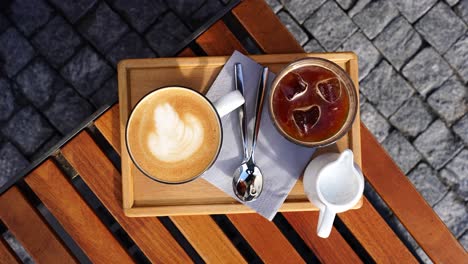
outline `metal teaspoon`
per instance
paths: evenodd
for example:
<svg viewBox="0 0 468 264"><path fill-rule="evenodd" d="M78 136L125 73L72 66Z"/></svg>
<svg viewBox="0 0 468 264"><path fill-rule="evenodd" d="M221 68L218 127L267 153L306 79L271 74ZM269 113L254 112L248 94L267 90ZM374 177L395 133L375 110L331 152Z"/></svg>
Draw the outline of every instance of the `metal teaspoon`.
<svg viewBox="0 0 468 264"><path fill-rule="evenodd" d="M258 198L262 191L263 187L263 176L259 167L255 165L254 155L258 134L260 127L261 117L264 99L264 93L266 88L268 75L268 68L264 66L260 79L257 92L256 113L251 148L248 154L246 132L247 128L246 113L245 103L239 110L239 116L244 153L244 158L242 164L235 170L233 177L233 188L234 192L239 199L246 202L248 201L252 201ZM244 85L242 71L242 65L238 63L235 66L235 70L236 88L244 95Z"/></svg>

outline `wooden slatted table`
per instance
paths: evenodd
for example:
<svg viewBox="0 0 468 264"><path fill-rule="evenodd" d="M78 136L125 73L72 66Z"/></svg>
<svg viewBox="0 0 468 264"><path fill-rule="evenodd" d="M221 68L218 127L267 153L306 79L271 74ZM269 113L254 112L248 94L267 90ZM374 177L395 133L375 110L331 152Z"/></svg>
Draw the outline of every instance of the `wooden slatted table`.
<svg viewBox="0 0 468 264"><path fill-rule="evenodd" d="M372 262L417 263L418 258L373 206L366 197L361 209L340 214L328 240L316 237L315 228L318 218L318 212L291 212L279 214L270 222L255 214L243 214L132 218L125 217L122 210L122 194L121 190L119 112L118 105L114 105L60 149L57 155L46 160L19 183L0 195L0 226L10 231L34 260L39 263L73 263L80 262L107 263L188 263L192 262L225 263L263 262L270 263L303 263L307 262L348 263ZM363 169L366 179L431 259L441 263L468 263L467 253L374 138L366 127L361 124L362 159ZM218 21L192 43L190 48L183 50L178 56L229 55L236 49L244 53L299 53L304 51L262 0L249 0L243 2L222 20ZM0 263L18 263L19 259L4 240L0 239ZM60 228L45 220L52 217L57 221ZM47 209L38 210L41 205Z"/></svg>

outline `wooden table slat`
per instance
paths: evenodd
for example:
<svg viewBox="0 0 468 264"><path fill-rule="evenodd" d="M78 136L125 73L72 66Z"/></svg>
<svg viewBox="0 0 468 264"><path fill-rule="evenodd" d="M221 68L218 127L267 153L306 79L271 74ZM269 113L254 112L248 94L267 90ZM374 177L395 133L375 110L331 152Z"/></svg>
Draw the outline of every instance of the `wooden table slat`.
<svg viewBox="0 0 468 264"><path fill-rule="evenodd" d="M170 217L171 219L186 238L205 261L209 263L246 263L241 254L237 250L212 218L206 215L200 215L196 216L184 216Z"/></svg>
<svg viewBox="0 0 468 264"><path fill-rule="evenodd" d="M283 215L304 241L313 251L319 260L323 263L362 263L361 259L356 254L337 230L333 227L332 231L329 237L326 239L321 238L316 235L316 228L318 220L318 212L304 212L300 213L292 212L284 212Z"/></svg>
<svg viewBox="0 0 468 264"><path fill-rule="evenodd" d="M434 262L447 263L454 263L462 259L468 260L468 255L464 249L453 235L411 183L390 157L383 149L367 128L361 123L361 137L363 142L367 142L362 146L363 171L368 181L393 211L402 223L426 253Z"/></svg>
<svg viewBox="0 0 468 264"><path fill-rule="evenodd" d="M304 263L304 261L296 250L282 234L276 225L257 214L229 214L227 217L255 251L260 258L266 263Z"/></svg>
<svg viewBox="0 0 468 264"><path fill-rule="evenodd" d="M210 56L223 56L230 55L235 49L245 54L247 54L246 50L239 41L232 33L226 25L220 20L214 24L206 31L196 39L196 43Z"/></svg>
<svg viewBox="0 0 468 264"><path fill-rule="evenodd" d="M58 168L51 160L47 160L25 178L26 182L65 229L90 259L92 261L96 263L133 263L132 259L97 216Z"/></svg>
<svg viewBox="0 0 468 264"><path fill-rule="evenodd" d="M77 171L85 182L114 217L149 259L154 262L191 262L190 258L157 218L130 218L125 216L122 209L121 175L95 143L91 137L85 132L81 132L72 140L63 147L62 152L64 156Z"/></svg>
<svg viewBox="0 0 468 264"><path fill-rule="evenodd" d="M77 263L74 258L49 227L33 206L31 206L17 187L13 187L0 196L0 218L8 228L9 230L22 245L37 263Z"/></svg>
<svg viewBox="0 0 468 264"><path fill-rule="evenodd" d="M20 263L20 262L16 256L16 255L9 247L5 241L1 238L0 239L0 263L11 264L13 264Z"/></svg>
<svg viewBox="0 0 468 264"><path fill-rule="evenodd" d="M378 263L384 262L407 263L417 263L417 261L408 249L397 236L384 220L373 207L367 199L364 199L363 206L358 210L351 210L344 213L338 214L339 217L356 238L367 251L372 258Z"/></svg>

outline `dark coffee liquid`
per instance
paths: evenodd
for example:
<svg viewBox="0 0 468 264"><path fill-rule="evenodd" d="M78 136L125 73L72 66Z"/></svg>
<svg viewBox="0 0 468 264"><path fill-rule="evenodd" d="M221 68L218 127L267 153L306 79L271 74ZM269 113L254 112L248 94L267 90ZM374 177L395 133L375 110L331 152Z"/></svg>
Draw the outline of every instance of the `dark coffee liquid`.
<svg viewBox="0 0 468 264"><path fill-rule="evenodd" d="M334 73L322 67L316 66L310 66L298 69L290 72L282 78L274 92L272 100L272 110L278 124L285 133L300 141L307 142L316 142L328 139L334 135L341 129L347 118L349 110L349 96L343 84Z"/></svg>

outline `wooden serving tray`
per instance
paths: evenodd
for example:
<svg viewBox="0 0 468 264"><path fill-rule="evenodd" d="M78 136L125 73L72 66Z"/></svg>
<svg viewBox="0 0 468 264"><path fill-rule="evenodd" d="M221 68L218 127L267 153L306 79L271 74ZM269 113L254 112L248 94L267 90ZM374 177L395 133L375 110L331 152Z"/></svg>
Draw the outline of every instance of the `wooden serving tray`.
<svg viewBox="0 0 468 264"><path fill-rule="evenodd" d="M119 63L118 70L118 77L120 112L120 126L121 130L123 207L126 215L132 217L207 214L250 213L254 210L238 202L202 178L180 185L170 185L159 183L148 178L135 167L130 158L125 143L125 126L131 110L140 98L156 88L169 85L180 85L190 87L205 94L229 57L196 57L192 58L174 58L140 59L125 60ZM249 56L254 60L263 65L269 67L272 72L277 73L285 66L291 62L304 57L319 57L333 61L346 70L351 77L358 92L358 71L357 56L353 53L332 53L263 55ZM317 151L315 155L325 152L336 152L349 148L353 150L357 164L361 165L360 130L359 110L350 132L335 144ZM280 209L280 211L301 211L318 210L308 200L303 190L302 178L296 184ZM362 204L362 200L355 207L359 208Z"/></svg>

